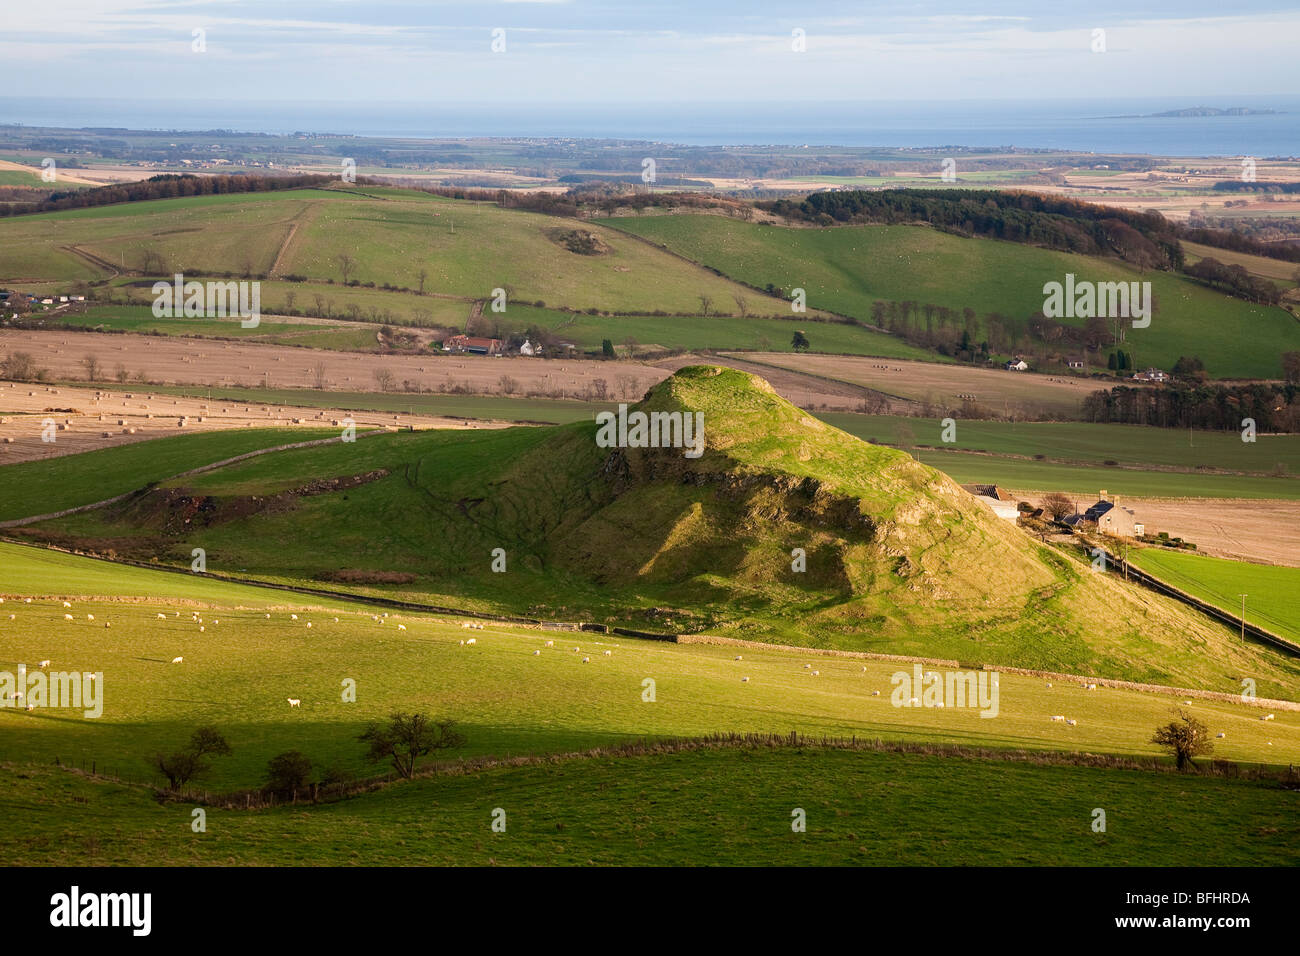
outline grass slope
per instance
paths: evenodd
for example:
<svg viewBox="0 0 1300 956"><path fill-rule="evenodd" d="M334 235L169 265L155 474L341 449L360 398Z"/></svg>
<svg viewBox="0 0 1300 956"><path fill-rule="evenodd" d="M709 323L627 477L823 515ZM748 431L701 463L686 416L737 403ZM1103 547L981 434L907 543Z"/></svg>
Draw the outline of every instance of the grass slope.
<svg viewBox="0 0 1300 956"><path fill-rule="evenodd" d="M1201 356L1211 376L1281 378L1280 353L1300 346L1300 327L1286 311L1235 300L1172 273L1140 273L1121 263L1004 242L958 237L921 226L852 226L818 229L752 224L710 215L654 215L604 220L610 224L751 285L806 289L809 307L826 309L870 321L872 301L880 299L972 308L981 315L996 311L1024 320L1043 308L1045 282L1063 282L1067 272L1087 281L1150 281L1158 310L1147 329L1129 329L1123 347L1134 355L1135 365L1170 368L1180 355Z"/></svg>

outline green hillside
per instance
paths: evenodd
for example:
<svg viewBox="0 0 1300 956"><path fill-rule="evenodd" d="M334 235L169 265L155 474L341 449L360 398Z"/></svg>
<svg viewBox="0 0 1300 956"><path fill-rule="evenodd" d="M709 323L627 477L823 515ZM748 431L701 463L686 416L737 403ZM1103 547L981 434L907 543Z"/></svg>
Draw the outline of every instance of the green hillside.
<svg viewBox="0 0 1300 956"><path fill-rule="evenodd" d="M1292 687L1300 664L1232 643L1230 631L1043 545L993 515L948 478L898 450L866 444L782 401L763 380L729 369L690 366L654 388L640 408L650 412L702 412L708 449L695 461L677 449L599 449L593 423L485 432L402 433L269 455L150 489L108 508L22 529L22 535L187 567L193 546L207 549L209 570L285 582L307 582L440 604L560 619L593 619L653 630L704 631L781 643L931 655L1233 690L1242 669ZM506 572L492 570L493 551L506 554ZM806 553L806 571L792 569L795 548Z"/></svg>
<svg viewBox="0 0 1300 956"><path fill-rule="evenodd" d="M912 301L961 309L969 306L980 315L997 311L1024 321L1044 306L1043 285L1050 281L1063 282L1067 272L1089 281L1150 281L1157 309L1148 329L1128 329L1123 348L1134 356L1135 367L1156 366L1168 370L1180 355L1199 356L1213 377L1281 377L1280 353L1300 347L1300 326L1284 309L1253 305L1221 294L1173 273L1139 271L1119 262L1086 257L1007 242L963 238L922 226L848 226L820 229L753 224L711 215L652 215L603 221L753 286L806 289L809 307L827 309L870 322L875 300ZM1082 326L1083 320L1061 319Z"/></svg>

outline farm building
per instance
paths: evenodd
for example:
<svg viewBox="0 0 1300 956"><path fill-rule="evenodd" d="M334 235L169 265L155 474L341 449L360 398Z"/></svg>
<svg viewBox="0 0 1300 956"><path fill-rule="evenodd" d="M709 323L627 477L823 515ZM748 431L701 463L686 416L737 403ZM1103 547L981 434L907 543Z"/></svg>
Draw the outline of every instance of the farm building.
<svg viewBox="0 0 1300 956"><path fill-rule="evenodd" d="M1022 359L1016 358L1007 362L1004 367L1006 370L1019 371L1025 371L1029 369L1028 364Z"/></svg>
<svg viewBox="0 0 1300 956"><path fill-rule="evenodd" d="M1010 494L994 485L974 484L967 484L960 487L969 492L988 507L999 517L1014 522L1019 519L1019 512L1017 504Z"/></svg>
<svg viewBox="0 0 1300 956"><path fill-rule="evenodd" d="M1098 501L1081 514L1072 515L1064 519L1064 523L1073 527L1086 523L1095 524L1099 532L1118 537L1136 537L1145 533L1145 525L1137 520L1135 510L1121 506L1117 498L1110 499L1104 490L1100 493Z"/></svg>
<svg viewBox="0 0 1300 956"><path fill-rule="evenodd" d="M1168 374L1156 368L1149 368L1144 371L1135 373L1132 377L1132 381L1162 383L1169 380Z"/></svg>
<svg viewBox="0 0 1300 956"><path fill-rule="evenodd" d="M453 352L464 352L473 354L494 355L502 354L503 344L501 339L470 336L460 334L448 338L443 344L445 350Z"/></svg>

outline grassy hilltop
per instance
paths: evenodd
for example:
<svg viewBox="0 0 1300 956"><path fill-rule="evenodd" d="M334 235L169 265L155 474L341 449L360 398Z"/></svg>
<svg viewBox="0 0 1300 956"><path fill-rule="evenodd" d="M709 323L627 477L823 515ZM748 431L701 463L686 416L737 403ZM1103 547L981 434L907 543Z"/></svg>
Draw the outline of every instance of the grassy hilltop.
<svg viewBox="0 0 1300 956"><path fill-rule="evenodd" d="M701 631L786 644L931 655L1237 691L1242 673L1259 680L1261 694L1293 696L1300 666L1233 640L1230 632L1173 603L1089 570L1088 564L1035 541L992 514L943 474L897 450L868 444L813 418L776 395L763 380L736 370L698 366L684 369L649 392L640 410L703 412L708 450L696 461L676 449L601 449L594 442L595 423L481 432L398 433L357 442L273 453L178 481L164 481L107 508L21 529L20 534L188 568L192 547L207 549L209 571L528 616L603 621L656 630ZM492 551L506 551L506 573L492 571ZM796 547L806 552L806 571L791 570Z"/></svg>

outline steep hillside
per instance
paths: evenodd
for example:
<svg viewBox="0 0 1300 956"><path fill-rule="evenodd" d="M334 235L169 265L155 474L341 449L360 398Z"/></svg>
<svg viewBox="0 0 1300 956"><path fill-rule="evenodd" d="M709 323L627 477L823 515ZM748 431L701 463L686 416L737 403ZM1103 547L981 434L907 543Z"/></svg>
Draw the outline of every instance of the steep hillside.
<svg viewBox="0 0 1300 956"><path fill-rule="evenodd" d="M943 656L1238 691L1240 675L1249 675L1281 696L1294 696L1300 666L1250 646L1240 647L1226 630L1038 542L991 513L944 475L900 451L868 444L815 419L777 396L764 381L736 370L694 366L655 386L636 411L702 413L706 450L694 460L680 448L600 448L594 423L485 433L410 433L269 455L140 493L108 509L26 529L24 533L144 559L188 565L192 547L205 547L210 571L404 596L416 600L548 617L585 618L664 630L700 631L793 644ZM493 570L493 551L504 550L506 570ZM794 570L797 548L806 555L806 570Z"/></svg>

